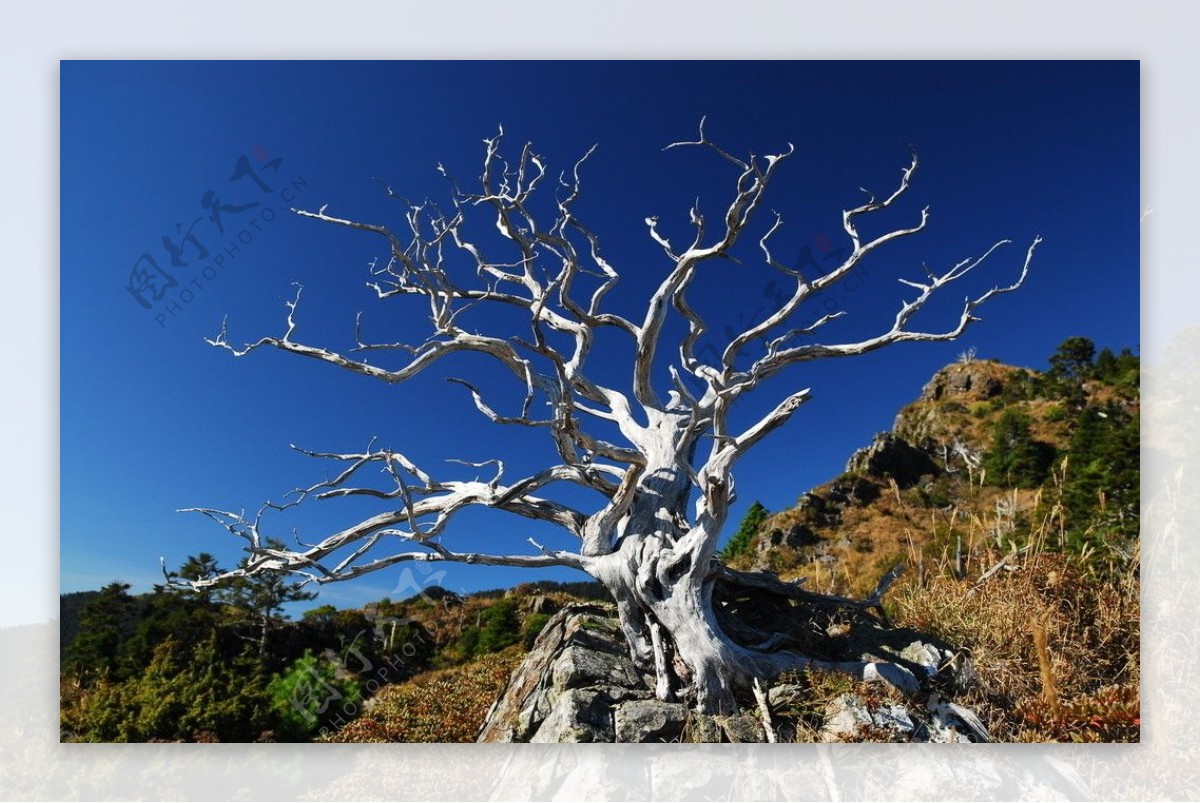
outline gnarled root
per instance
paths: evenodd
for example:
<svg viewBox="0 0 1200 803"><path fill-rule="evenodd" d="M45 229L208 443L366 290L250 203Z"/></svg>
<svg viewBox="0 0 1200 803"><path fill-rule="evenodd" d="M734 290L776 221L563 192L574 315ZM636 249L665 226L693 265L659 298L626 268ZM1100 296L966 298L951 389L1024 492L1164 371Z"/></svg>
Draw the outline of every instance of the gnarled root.
<svg viewBox="0 0 1200 803"><path fill-rule="evenodd" d="M704 713L732 713L740 708L739 701L749 702L755 681L771 681L786 672L819 669L842 673L861 681L883 681L911 698L922 691L915 673L899 659L883 660L877 656L898 655L897 645L912 632L888 627L880 612L882 596L900 573L890 572L872 595L863 601L812 593L767 573L746 573L715 565L708 579L698 587L678 586L663 594L646 594L625 587L618 596L618 607L635 662L655 680L656 697L665 700L684 699Z"/></svg>

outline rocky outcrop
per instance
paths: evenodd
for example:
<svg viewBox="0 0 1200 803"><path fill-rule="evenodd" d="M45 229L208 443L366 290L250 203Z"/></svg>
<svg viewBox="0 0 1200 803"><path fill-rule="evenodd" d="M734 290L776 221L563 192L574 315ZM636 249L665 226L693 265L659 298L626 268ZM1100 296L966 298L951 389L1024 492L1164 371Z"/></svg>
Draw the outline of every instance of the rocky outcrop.
<svg viewBox="0 0 1200 803"><path fill-rule="evenodd" d="M910 706L873 702L857 694L845 693L826 705L824 725L818 736L823 742L872 741L952 743L991 742L986 729L975 715L960 706L947 703L934 694L924 706Z"/></svg>
<svg viewBox="0 0 1200 803"><path fill-rule="evenodd" d="M629 657L628 648L609 606L576 604L563 608L546 625L523 664L514 673L492 707L476 740L483 742L576 743L580 742L763 741L762 729L740 717L707 717L691 713L685 705L655 700L650 684L653 679L640 676Z"/></svg>
<svg viewBox="0 0 1200 803"><path fill-rule="evenodd" d="M905 707L893 704L871 706L858 695L845 692L826 706L824 726L820 732L820 741L829 742L850 741L864 735L885 736L881 741L912 741L918 729Z"/></svg>
<svg viewBox="0 0 1200 803"><path fill-rule="evenodd" d="M613 742L616 738L612 709L624 701L652 698L652 692L631 661L625 640L616 625L612 607L576 604L563 608L546 624L522 666L514 673L493 705L476 740L483 742Z"/></svg>
<svg viewBox="0 0 1200 803"><path fill-rule="evenodd" d="M902 489L915 485L926 475L936 475L939 471L938 466L928 454L892 433L879 433L870 445L854 452L846 466L847 473L855 473L881 478L891 477Z"/></svg>
<svg viewBox="0 0 1200 803"><path fill-rule="evenodd" d="M650 678L640 674L634 666L610 605L577 604L564 607L548 622L527 657L495 701L477 737L480 742L765 742L761 711L751 704L750 710L727 716L702 716L682 704L654 699ZM885 740L896 741L986 741L984 726L971 713L934 691L925 703L884 703L872 696L847 693L829 703L818 736L825 741ZM897 662L938 688L949 691L970 683L974 676L968 661L950 650L902 629L885 631L869 627L847 645L851 653L864 659ZM810 691L799 685L781 684L768 689L768 710L780 713L811 707Z"/></svg>
<svg viewBox="0 0 1200 803"><path fill-rule="evenodd" d="M784 529L773 529L758 539L758 551L765 551L775 547L784 546L797 549L814 545L820 542L820 538L812 529L805 525L798 523Z"/></svg>
<svg viewBox="0 0 1200 803"><path fill-rule="evenodd" d="M845 507L855 505L865 505L871 503L881 495L880 485L868 478L851 474L846 474L830 483L826 488L824 495L827 502L840 513Z"/></svg>
<svg viewBox="0 0 1200 803"><path fill-rule="evenodd" d="M530 598L526 606L526 610L531 613L549 615L557 611L559 606L551 599L543 595L537 595Z"/></svg>
<svg viewBox="0 0 1200 803"><path fill-rule="evenodd" d="M823 721L816 738L824 742L868 741L950 743L991 742L986 726L971 711L951 701L939 691L922 694L919 701L895 702L853 692L843 693L825 705ZM978 680L969 659L958 653L912 637L910 631L896 643L908 642L906 646L874 644L862 656L876 658L881 655L904 665L924 680L956 693L963 691ZM768 697L771 710L777 712L802 709L809 705L810 692L800 685L779 684L770 689Z"/></svg>
<svg viewBox="0 0 1200 803"><path fill-rule="evenodd" d="M815 526L833 527L841 523L843 513L847 507L868 504L881 496L880 484L867 477L849 473L816 490L804 493L797 503L796 510L802 513L805 521ZM819 537L805 525L801 524L786 530L774 529L767 531L765 538L774 540L773 546L785 545L795 547L807 546L819 542Z"/></svg>
<svg viewBox="0 0 1200 803"><path fill-rule="evenodd" d="M920 401L939 401L949 397L968 397L979 400L991 398L1000 394L1003 389L1003 382L1000 376L1000 367L988 362L974 361L949 366L938 371L922 389Z"/></svg>
<svg viewBox="0 0 1200 803"><path fill-rule="evenodd" d="M836 526L840 521L840 511L832 505L820 494L810 491L802 494L795 508L808 520L815 524L827 526Z"/></svg>
<svg viewBox="0 0 1200 803"><path fill-rule="evenodd" d="M1002 395L1011 390L1016 398L1029 392L1030 371L993 362L976 360L947 366L936 372L924 386L918 398L906 406L896 415L891 432L931 458L940 467L946 470L978 467L971 461L969 453L978 453L986 444L980 440L984 428L969 425L971 420L985 421L991 412L1006 406Z"/></svg>

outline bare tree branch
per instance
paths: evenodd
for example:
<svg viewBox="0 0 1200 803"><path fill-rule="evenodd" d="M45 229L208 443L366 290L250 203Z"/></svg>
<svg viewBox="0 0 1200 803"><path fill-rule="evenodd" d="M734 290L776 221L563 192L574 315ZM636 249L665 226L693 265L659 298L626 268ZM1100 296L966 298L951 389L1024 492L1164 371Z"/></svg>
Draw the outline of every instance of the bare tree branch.
<svg viewBox="0 0 1200 803"><path fill-rule="evenodd" d="M816 344L800 346L768 354L756 362L741 379L754 385L795 363L821 358L849 356L864 354L895 343L907 341L944 341L953 340L963 333L969 324L978 320L972 315L978 307L994 297L1014 291L1024 284L1037 245L1043 241L1039 236L1034 238L1026 253L1020 274L1011 285L997 286L974 298L966 298L957 326L942 332L925 332L913 331L906 328L912 316L922 309L938 290L966 275L1010 240L1001 240L988 249L982 256L964 259L942 274L930 276L927 284L903 280L902 282L919 290L917 298L902 304L890 330L872 338L858 342L828 345Z"/></svg>
<svg viewBox="0 0 1200 803"><path fill-rule="evenodd" d="M690 308L684 296L700 263L716 257L727 257L762 201L772 176L779 164L794 152L794 146L789 145L788 152L762 157L766 167L759 166L757 157L751 156L749 162L744 162L729 155L709 141L704 135L702 119L698 141L672 143L667 149L688 145L709 147L739 167L741 172L736 181L736 194L724 213L725 230L719 241L706 247L699 245L704 223L694 205L690 216L698 230L697 241L678 257L672 251L669 243L657 233L656 218L647 218L651 236L661 245L675 264L674 268L662 282L652 297L638 335L634 369L634 396L645 408L660 409L661 404L651 382L651 375L658 344L666 318L668 300L689 322L689 333L681 349L683 367L698 376L703 376L691 350L704 330L703 322Z"/></svg>

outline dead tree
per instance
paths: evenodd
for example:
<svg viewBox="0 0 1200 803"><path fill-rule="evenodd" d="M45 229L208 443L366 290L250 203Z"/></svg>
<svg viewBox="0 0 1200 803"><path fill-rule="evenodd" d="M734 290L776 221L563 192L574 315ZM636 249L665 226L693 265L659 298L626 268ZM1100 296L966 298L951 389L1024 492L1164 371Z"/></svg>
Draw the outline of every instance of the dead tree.
<svg viewBox="0 0 1200 803"><path fill-rule="evenodd" d="M317 584L346 580L408 561L449 561L520 567L573 567L589 574L611 591L636 664L655 677L659 698L687 700L702 712L729 711L757 678L769 678L789 669L824 666L912 689L916 681L899 666L866 662L829 662L790 648L786 640L721 621L714 606L714 587L751 589L818 602L820 597L768 575L737 572L720 564L715 552L734 497L734 468L740 458L783 424L811 397L809 388L794 391L754 424L739 432L730 427L730 412L738 400L787 368L813 360L861 355L902 341L951 341L967 328L980 304L1021 287L1040 238L1032 240L1017 280L966 300L955 325L943 332L914 331L908 323L939 290L965 276L1010 240L998 241L984 253L905 284L916 291L881 334L852 342L819 342L820 330L842 312L823 316L803 328L787 328L806 301L847 277L876 249L926 228L928 208L915 224L866 240L859 234L859 219L890 207L904 195L919 164L915 152L893 193L842 212L843 226L851 247L842 263L821 276L808 276L778 260L770 242L783 223L777 214L763 226L756 246L767 269L791 287L771 314L735 335L717 360L697 356L707 324L688 301L688 290L710 263L729 257L759 211L772 178L795 149L763 157L737 158L707 139L702 121L697 139L667 146L706 148L733 168L732 197L713 226L695 204L689 211L691 242L680 248L661 233L653 216L644 223L665 258L665 275L639 315L626 317L603 308L618 282L618 271L604 257L598 236L576 216L581 170L593 147L558 181L549 226L537 221L532 201L547 182L547 165L528 142L511 165L500 154L503 129L486 143L478 192L465 192L450 176L450 207L404 201L406 231L297 209L296 214L385 238L391 257L369 284L380 300L414 296L428 306L433 331L422 344L364 343L346 354L303 343L296 336L299 293L289 302L285 334L234 347L225 328L210 343L240 357L267 347L307 357L390 384L402 383L461 351L487 355L508 370L525 393L517 414L498 413L478 387L458 378L481 414L495 424L543 429L553 441L559 461L529 476L508 480L500 460L490 481L437 477L397 451L371 447L359 453L304 453L343 465L336 477L296 491L291 504L361 494L389 502L381 513L295 550L271 546L260 528L269 503L255 517L196 507L247 542L248 562L238 573L287 570ZM532 547L525 555L460 550L444 544L453 515L469 506L485 506L560 526L579 541L574 551ZM595 339L602 330L612 330L629 345L627 386L605 387L587 369ZM503 305L528 318L529 336L504 338L474 332L463 320L483 305ZM493 219L508 255L502 260L470 236L465 221L482 212ZM592 488L604 499L597 510L581 511L554 500L552 486L563 483ZM383 368L355 355L367 350L402 356L397 367ZM371 487L358 478L366 467L378 467L390 478L388 488ZM664 326L672 314L680 316L682 337L665 353ZM597 422L607 422L620 436L615 443L594 435Z"/></svg>

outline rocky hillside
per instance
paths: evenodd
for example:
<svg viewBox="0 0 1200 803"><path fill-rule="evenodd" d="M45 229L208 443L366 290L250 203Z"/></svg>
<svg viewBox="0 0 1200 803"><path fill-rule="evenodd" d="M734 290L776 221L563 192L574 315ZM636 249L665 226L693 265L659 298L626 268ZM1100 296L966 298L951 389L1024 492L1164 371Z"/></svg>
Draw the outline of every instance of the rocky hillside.
<svg viewBox="0 0 1200 803"><path fill-rule="evenodd" d="M807 578L810 588L863 595L872 589L880 576L900 562L919 570L948 567L962 577L972 562L993 552L1026 548L1035 537L1053 551L1083 554L1097 568L1126 564L1136 550L1138 507L1138 399L1136 357L1123 356L1123 367L1099 373L1093 362L1070 373L1040 373L991 361L963 361L939 370L924 387L919 397L899 412L892 428L850 456L843 474L801 495L796 506L766 518L752 539L726 557L736 567L773 570L786 579Z"/></svg>

